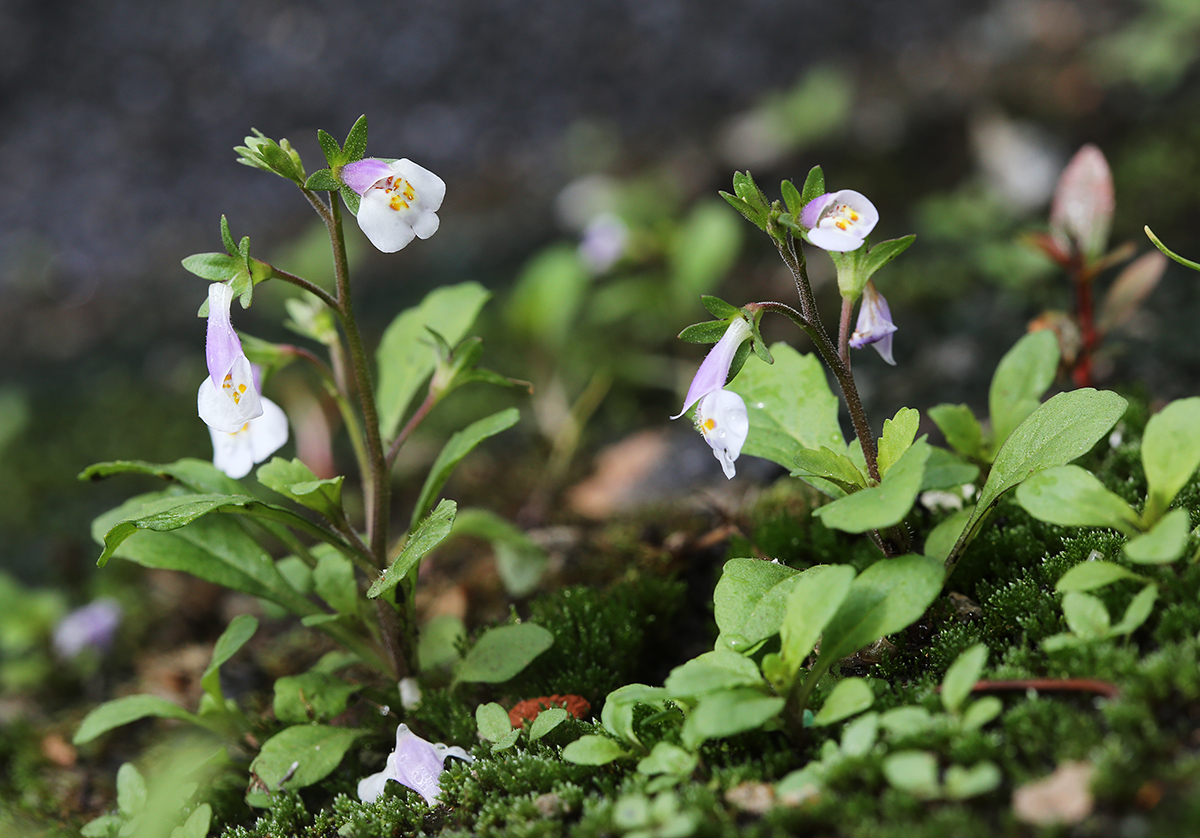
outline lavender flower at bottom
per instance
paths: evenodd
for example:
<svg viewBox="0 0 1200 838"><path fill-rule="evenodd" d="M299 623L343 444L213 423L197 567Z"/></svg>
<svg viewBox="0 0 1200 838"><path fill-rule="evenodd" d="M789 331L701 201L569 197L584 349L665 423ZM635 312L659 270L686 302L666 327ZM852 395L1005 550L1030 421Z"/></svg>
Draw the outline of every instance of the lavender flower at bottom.
<svg viewBox="0 0 1200 838"><path fill-rule="evenodd" d="M892 353L892 337L897 328L892 321L890 310L885 298L876 289L872 282L868 281L864 288L856 327L849 340L849 346L859 349L872 344L886 362L891 365L896 365Z"/></svg>
<svg viewBox="0 0 1200 838"><path fill-rule="evenodd" d="M58 622L53 633L53 645L59 657L66 660L74 659L87 649L93 649L99 652L106 652L111 646L120 623L122 610L118 602L110 598L100 598L87 605L71 611Z"/></svg>
<svg viewBox="0 0 1200 838"><path fill-rule="evenodd" d="M417 792L431 806L436 803L440 792L439 780L446 758L451 756L470 762L475 760L461 747L428 742L414 733L402 722L397 729L395 750L388 756L384 770L360 780L357 789L358 798L367 803L374 802L383 792L388 780L393 780Z"/></svg>

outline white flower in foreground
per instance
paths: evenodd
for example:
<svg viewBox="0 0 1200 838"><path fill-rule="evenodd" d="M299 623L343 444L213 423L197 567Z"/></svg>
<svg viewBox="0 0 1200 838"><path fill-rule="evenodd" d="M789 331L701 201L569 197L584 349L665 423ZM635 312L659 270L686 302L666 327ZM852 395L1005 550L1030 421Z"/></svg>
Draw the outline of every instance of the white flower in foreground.
<svg viewBox="0 0 1200 838"><path fill-rule="evenodd" d="M878 222L878 212L873 204L859 192L851 190L841 190L834 193L827 193L810 201L801 212L800 223L807 231L807 238L814 245L827 251L846 252L858 249Z"/></svg>
<svg viewBox="0 0 1200 838"><path fill-rule="evenodd" d="M747 409L743 400L738 394L721 388L700 398L695 415L696 428L701 432L720 464L726 477L731 479L736 475L734 462L739 456L748 434L749 424Z"/></svg>
<svg viewBox="0 0 1200 838"><path fill-rule="evenodd" d="M230 310L233 294L229 284L217 282L209 286L206 346L206 360L209 376L199 387L197 399L198 414L212 430L230 433L237 431L264 412L254 383L251 365L243 351L241 343L231 324Z"/></svg>
<svg viewBox="0 0 1200 838"><path fill-rule="evenodd" d="M886 363L895 365L892 350L893 333L898 331L892 320L889 307L883 295L878 292L872 282L868 281L864 289L855 330L850 337L849 343L852 348L860 349L872 344Z"/></svg>
<svg viewBox="0 0 1200 838"><path fill-rule="evenodd" d="M287 416L280 407L266 397L260 397L262 412L260 416L245 423L240 429L231 433L209 428L214 451L213 465L231 478L238 479L247 475L256 463L262 462L286 443L289 435Z"/></svg>
<svg viewBox="0 0 1200 838"><path fill-rule="evenodd" d="M436 803L440 792L439 779L446 758L452 756L470 762L475 760L461 747L430 743L412 732L402 723L397 728L396 747L388 757L384 770L363 779L358 784L357 793L361 801L368 803L373 802L383 793L387 780L394 780L419 793L430 807Z"/></svg>
<svg viewBox="0 0 1200 838"><path fill-rule="evenodd" d="M357 217L360 228L378 250L389 253L402 249L415 237L427 239L437 231L440 222L436 213L443 201L446 189L443 179L405 158L389 163L376 158L366 158L343 166L340 173L343 182L361 196Z"/></svg>

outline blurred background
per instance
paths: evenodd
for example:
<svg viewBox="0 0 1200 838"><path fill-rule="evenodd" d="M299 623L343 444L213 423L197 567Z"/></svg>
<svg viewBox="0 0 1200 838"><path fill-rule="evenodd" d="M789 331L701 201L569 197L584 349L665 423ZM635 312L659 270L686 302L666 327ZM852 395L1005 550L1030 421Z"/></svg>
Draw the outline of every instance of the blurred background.
<svg viewBox="0 0 1200 838"><path fill-rule="evenodd" d="M1112 241L1147 250L1144 223L1181 254L1200 259L1200 5L1191 0L846 0L675 0L336 2L328 0L0 0L0 168L6 181L0 223L0 569L31 585L64 585L70 601L86 601L94 579L90 519L132 493L128 483L83 485L74 477L93 461L211 456L207 430L195 415L195 391L203 377L203 283L178 265L190 253L220 250L219 217L227 214L235 238L250 235L253 255L323 282L329 274L322 227L291 183L236 164L232 148L253 128L294 143L310 172L322 166L316 129L342 137L361 113L370 117L370 155L410 158L442 176L449 186L438 235L390 257L375 253L351 224L357 307L372 341L401 309L437 285L475 279L495 293L479 325L491 369L536 383L535 397L458 395L432 418L429 433L484 414L479 398L520 404L527 418L492 457L522 464L538 521L588 512L556 505L559 490L591 472L591 452L645 428L662 431L704 349L675 340L680 327L707 318L698 295L715 292L734 303L791 297L790 280L767 240L718 199L735 169L749 169L773 199L783 177L800 183L811 166L822 164L830 187L864 191L881 210L876 239L918 234L910 253L876 277L899 326L892 369L870 352L856 356L858 375L876 426L905 402L923 410L943 400L983 404L993 364L1041 311L1071 305L1063 274L1020 236L1046 228L1049 199L1065 162L1086 141L1100 146L1115 172L1116 206ZM1107 343L1097 371L1102 383L1167 398L1198 393L1200 277L1172 264L1145 307ZM266 340L300 340L280 326L286 290L263 287L235 325ZM696 461L669 475L684 491L689 474L720 478L707 449L676 423ZM830 323L838 307L827 258L814 252L811 271ZM302 377L282 375L274 392L295 417L305 415ZM437 452L416 444L409 468ZM769 336L796 339L774 323ZM487 497L487 484L460 490Z"/></svg>

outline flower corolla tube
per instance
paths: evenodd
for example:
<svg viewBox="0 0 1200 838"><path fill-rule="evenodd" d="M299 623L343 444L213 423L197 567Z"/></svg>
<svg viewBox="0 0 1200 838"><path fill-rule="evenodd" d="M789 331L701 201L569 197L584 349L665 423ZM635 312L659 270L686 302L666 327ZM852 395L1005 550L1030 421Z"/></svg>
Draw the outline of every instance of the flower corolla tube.
<svg viewBox="0 0 1200 838"><path fill-rule="evenodd" d="M437 231L440 222L436 213L443 201L446 189L444 181L435 174L405 158L390 163L376 158L366 158L348 164L341 169L342 181L361 197L357 220L362 231L376 248L385 253L395 252L405 247L415 237L427 239Z"/></svg>
<svg viewBox="0 0 1200 838"><path fill-rule="evenodd" d="M232 326L230 311L233 295L231 287L225 283L215 282L209 286L206 346L206 360L209 376L200 386L197 399L198 414L211 429L231 433L236 431L263 412L259 394L254 384L252 368L242 348L241 342Z"/></svg>
<svg viewBox="0 0 1200 838"><path fill-rule="evenodd" d="M855 330L849 340L850 346L859 350L871 344L888 364L895 365L892 350L893 333L898 331L892 320L889 307L885 298L876 289L873 282L868 281L864 288Z"/></svg>
<svg viewBox="0 0 1200 838"><path fill-rule="evenodd" d="M395 750L388 756L384 770L361 780L357 787L357 795L365 803L374 802L383 792L387 781L393 780L417 792L431 806L436 803L440 792L439 780L446 758L453 756L469 763L475 760L461 747L428 742L414 733L402 722L397 729Z"/></svg>
<svg viewBox="0 0 1200 838"><path fill-rule="evenodd" d="M827 251L846 252L858 249L878 222L878 212L872 202L860 193L851 189L822 195L807 203L801 212L800 223L807 231L808 240L814 245Z"/></svg>
<svg viewBox="0 0 1200 838"><path fill-rule="evenodd" d="M744 403L740 396L724 389L735 354L742 343L751 336L750 325L739 316L731 322L725 333L704 359L690 386L681 412L672 418L679 418L694 404L698 404L695 416L696 426L712 449L728 479L735 475L734 462L739 455L749 430L748 414Z"/></svg>

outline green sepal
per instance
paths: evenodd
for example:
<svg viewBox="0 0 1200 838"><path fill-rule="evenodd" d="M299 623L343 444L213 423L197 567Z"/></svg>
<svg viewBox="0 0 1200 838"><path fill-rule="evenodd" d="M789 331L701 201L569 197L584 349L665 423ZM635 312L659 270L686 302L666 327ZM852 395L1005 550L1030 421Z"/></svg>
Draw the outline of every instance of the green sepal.
<svg viewBox="0 0 1200 838"><path fill-rule="evenodd" d="M709 312L716 318L727 321L742 314L741 310L718 297L711 295L701 295L702 303Z"/></svg>
<svg viewBox="0 0 1200 838"><path fill-rule="evenodd" d="M804 206L804 202L802 198L801 194L790 180L783 180L781 183L781 193L790 214L794 218L798 218Z"/></svg>
<svg viewBox="0 0 1200 838"><path fill-rule="evenodd" d="M743 341L738 347L734 354L730 367L729 375L726 382L731 381L738 375L752 351L752 342Z"/></svg>
<svg viewBox="0 0 1200 838"><path fill-rule="evenodd" d="M335 177L329 168L323 168L311 174L305 182L304 187L309 190L316 191L337 191L341 189L342 185Z"/></svg>
<svg viewBox="0 0 1200 838"><path fill-rule="evenodd" d="M375 599L394 588L416 567L420 560L449 535L458 508L455 502L443 499L431 514L415 528L408 538L399 556L372 584L367 592L368 598Z"/></svg>
<svg viewBox="0 0 1200 838"><path fill-rule="evenodd" d="M349 131L342 149L343 163L353 162L363 158L367 146L368 128L367 118L364 114L357 119Z"/></svg>
<svg viewBox="0 0 1200 838"><path fill-rule="evenodd" d="M353 189L343 185L340 189L341 196L347 207L352 214L357 217L359 211L361 200L360 196Z"/></svg>
<svg viewBox="0 0 1200 838"><path fill-rule="evenodd" d="M792 213L781 213L772 218L776 223L786 228L793 233L802 233L803 229Z"/></svg>
<svg viewBox="0 0 1200 838"><path fill-rule="evenodd" d="M735 172L733 178L734 194L760 213L764 213L768 211L770 205L764 192L758 187L749 171L743 172Z"/></svg>
<svg viewBox="0 0 1200 838"><path fill-rule="evenodd" d="M728 329L728 321L718 320L692 324L679 333L678 338L688 343L707 344L717 343Z"/></svg>
<svg viewBox="0 0 1200 838"><path fill-rule="evenodd" d="M765 232L767 228L765 218L765 214L758 211L747 202L736 196L723 191L719 191L719 195L724 199L747 220Z"/></svg>
<svg viewBox="0 0 1200 838"><path fill-rule="evenodd" d="M227 253L232 257L240 257L240 253L231 233L228 221L226 216L222 214L220 220L220 232L222 241Z"/></svg>
<svg viewBox="0 0 1200 838"><path fill-rule="evenodd" d="M806 177L800 196L798 214L808 203L826 193L825 181L822 168L818 165L813 167Z"/></svg>
<svg viewBox="0 0 1200 838"><path fill-rule="evenodd" d="M185 270L197 276L210 281L227 281L242 268L241 258L223 253L196 253L180 261Z"/></svg>
<svg viewBox="0 0 1200 838"><path fill-rule="evenodd" d="M876 272L901 254L910 247L915 240L915 233L897 239L887 240L871 245L866 251L863 265L861 269L868 280Z"/></svg>
<svg viewBox="0 0 1200 838"><path fill-rule="evenodd" d="M235 147L239 163L278 175L299 184L304 183L305 175L303 164L299 154L286 138L278 142L265 136L260 130L252 128L253 135L244 138L245 145Z"/></svg>
<svg viewBox="0 0 1200 838"><path fill-rule="evenodd" d="M340 146L335 138L323 129L318 129L317 135L319 144L326 159L331 170L339 168L347 161Z"/></svg>

